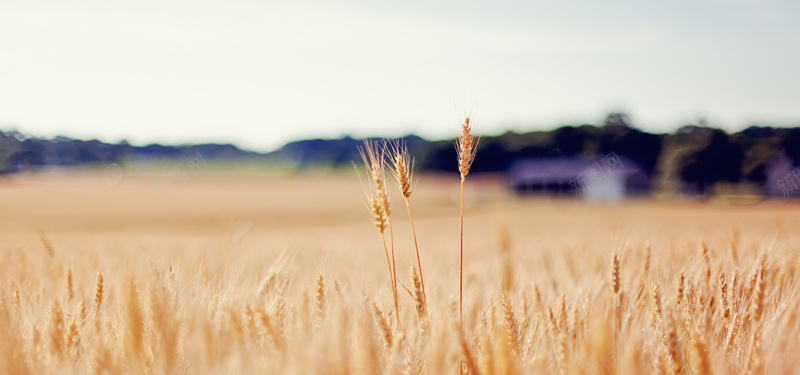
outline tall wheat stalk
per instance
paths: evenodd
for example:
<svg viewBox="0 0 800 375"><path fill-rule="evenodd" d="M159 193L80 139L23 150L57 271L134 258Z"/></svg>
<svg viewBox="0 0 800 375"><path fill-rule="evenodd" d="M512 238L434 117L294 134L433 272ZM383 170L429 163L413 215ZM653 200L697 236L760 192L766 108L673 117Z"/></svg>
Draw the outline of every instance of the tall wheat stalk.
<svg viewBox="0 0 800 375"><path fill-rule="evenodd" d="M363 161L367 170L368 182L364 183L364 186L368 201L368 206L374 222L380 233L387 261L392 288L395 307L395 314L398 326L400 325L400 319L397 286L395 260L393 238L393 231L390 219L391 214L389 197L385 182L385 158L386 148L384 144L365 140L363 147L359 149ZM389 251L387 247L385 233L387 226L390 230L391 252L391 260L389 255Z"/></svg>
<svg viewBox="0 0 800 375"><path fill-rule="evenodd" d="M407 148L404 142L398 140L392 144L392 151L391 158L394 168L393 173L398 186L405 201L412 232L419 272L419 276L423 297L423 301L427 306L427 297L425 293L425 287L420 255L418 243L410 206L410 198L412 193L413 177L413 161L410 156Z"/></svg>
<svg viewBox="0 0 800 375"><path fill-rule="evenodd" d="M460 262L459 285L459 321L463 326L463 263L464 205L464 185L465 179L474 160L476 151L477 141L472 133L470 123L470 118L466 117L461 127L461 133L456 143L456 149L458 153L458 166L461 177L460 184Z"/></svg>

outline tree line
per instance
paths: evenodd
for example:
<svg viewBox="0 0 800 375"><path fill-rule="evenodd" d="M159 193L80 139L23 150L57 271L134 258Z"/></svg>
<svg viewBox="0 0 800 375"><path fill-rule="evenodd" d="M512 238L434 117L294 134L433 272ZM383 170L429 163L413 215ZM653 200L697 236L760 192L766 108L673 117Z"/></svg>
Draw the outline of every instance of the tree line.
<svg viewBox="0 0 800 375"><path fill-rule="evenodd" d="M580 158L594 158L613 152L637 163L644 172L662 184L679 184L684 191L706 194L718 183L764 186L767 182L769 166L784 157L794 167L800 164L800 128L785 128L765 126L752 126L734 133L708 126L702 122L685 125L672 134L657 134L646 132L632 125L625 113L610 113L602 123L561 126L555 129L519 133L510 131L497 135L482 136L478 146L478 155L472 167L472 173L503 173L516 161L524 159L571 157ZM208 161L224 160L229 161L254 160L268 164L279 164L299 169L320 166L351 168L352 161L361 159L357 151L362 140L349 137L334 139L315 139L292 142L271 153L259 153L240 149L230 144L167 145L153 144L137 147L126 142L106 143L96 140L80 140L64 137L46 138L30 137L15 131L0 132L0 173L10 173L47 166L103 165L136 161L153 161L184 158L198 152ZM414 135L403 137L415 159L417 171L452 172L457 164L453 140L429 141Z"/></svg>
<svg viewBox="0 0 800 375"><path fill-rule="evenodd" d="M680 127L676 132L657 134L646 132L631 125L629 118L625 113L610 113L601 124L586 124L562 126L556 129L520 133L511 131L498 135L481 137L478 147L478 155L472 167L472 173L503 173L517 160L568 157L591 159L604 156L612 152L634 162L659 185L679 185L682 192L708 194L718 184L748 184L757 188L768 183L768 168L783 157L795 168L800 162L800 128L786 128L755 125L734 133L708 126L702 121ZM349 137L331 140L308 140L289 143L273 154L282 160L298 167L328 165L335 167L350 167L351 161L359 158L357 149L362 140ZM416 160L416 169L424 171L453 172L457 163L453 140L429 141L413 135L403 138Z"/></svg>

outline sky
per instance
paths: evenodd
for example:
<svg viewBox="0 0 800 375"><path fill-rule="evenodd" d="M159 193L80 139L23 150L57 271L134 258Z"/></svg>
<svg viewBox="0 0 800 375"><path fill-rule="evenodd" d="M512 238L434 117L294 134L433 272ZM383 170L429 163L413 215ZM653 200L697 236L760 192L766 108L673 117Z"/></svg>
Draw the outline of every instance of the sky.
<svg viewBox="0 0 800 375"><path fill-rule="evenodd" d="M665 133L702 118L710 125L733 131L755 124L800 126L800 3L796 0L704 0L422 1L290 1L222 0L64 1L4 0L0 3L0 128L46 137L59 135L116 142L124 139L134 144L205 142L227 142L265 152L292 140L320 137L402 136L413 132L435 140L456 136L460 117L468 114L478 135L552 128L564 124L599 123L610 111L626 111L638 128Z"/></svg>

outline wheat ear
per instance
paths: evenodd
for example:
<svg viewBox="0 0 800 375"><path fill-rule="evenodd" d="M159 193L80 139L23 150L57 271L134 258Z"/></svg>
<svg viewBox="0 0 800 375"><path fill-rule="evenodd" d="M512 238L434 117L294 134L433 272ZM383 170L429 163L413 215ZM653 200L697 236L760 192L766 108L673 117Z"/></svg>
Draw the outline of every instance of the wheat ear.
<svg viewBox="0 0 800 375"><path fill-rule="evenodd" d="M376 324L386 345L387 348L392 348L394 339L392 330L384 313L380 309L374 301L371 301L372 306Z"/></svg>
<svg viewBox="0 0 800 375"><path fill-rule="evenodd" d="M615 251L612 257L611 285L614 296L615 302L615 327L618 335L621 326L621 306L620 283L620 262L619 257Z"/></svg>
<svg viewBox="0 0 800 375"><path fill-rule="evenodd" d="M102 305L103 300L104 286L104 281L102 273L98 273L97 278L95 298L95 308L98 313Z"/></svg>
<svg viewBox="0 0 800 375"><path fill-rule="evenodd" d="M325 311L326 294L323 277L324 276L320 275L316 281L315 298L316 306L315 317L315 321L318 322L324 317Z"/></svg>
<svg viewBox="0 0 800 375"><path fill-rule="evenodd" d="M410 269L411 275L411 281L414 289L412 295L413 299L415 303L415 307L420 324L421 332L424 334L427 330L427 306L425 302L424 297L421 280L415 268L411 265Z"/></svg>

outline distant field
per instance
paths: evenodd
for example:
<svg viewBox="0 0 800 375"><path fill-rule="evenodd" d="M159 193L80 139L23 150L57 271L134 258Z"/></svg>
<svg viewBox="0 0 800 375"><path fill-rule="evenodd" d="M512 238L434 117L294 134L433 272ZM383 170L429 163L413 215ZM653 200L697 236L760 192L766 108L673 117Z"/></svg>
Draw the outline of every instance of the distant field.
<svg viewBox="0 0 800 375"><path fill-rule="evenodd" d="M661 368L667 373L800 373L800 241L800 205L770 202L754 205L638 201L616 206L586 205L570 200L522 199L508 195L500 181L469 177L465 223L465 288L463 338L452 305L458 294L458 179L421 175L412 200L428 299L428 318L421 324L411 296L402 289L399 328L392 319L394 305L380 236L371 223L357 176L344 173L227 175L209 172L176 182L161 175L128 172L118 183L99 172L72 173L53 173L0 179L0 326L0 373L231 373L348 374L458 373L459 362L472 373L562 373L575 374L648 373ZM398 282L413 290L408 270L416 261L405 207L397 195L393 217ZM612 256L619 256L619 291L612 291ZM388 332L383 332L375 306L387 315ZM503 278L512 280L512 289L502 290ZM510 247L503 251L503 233L508 233ZM102 273L102 292L98 298L98 273ZM677 290L681 271L684 275L684 289Z"/></svg>

